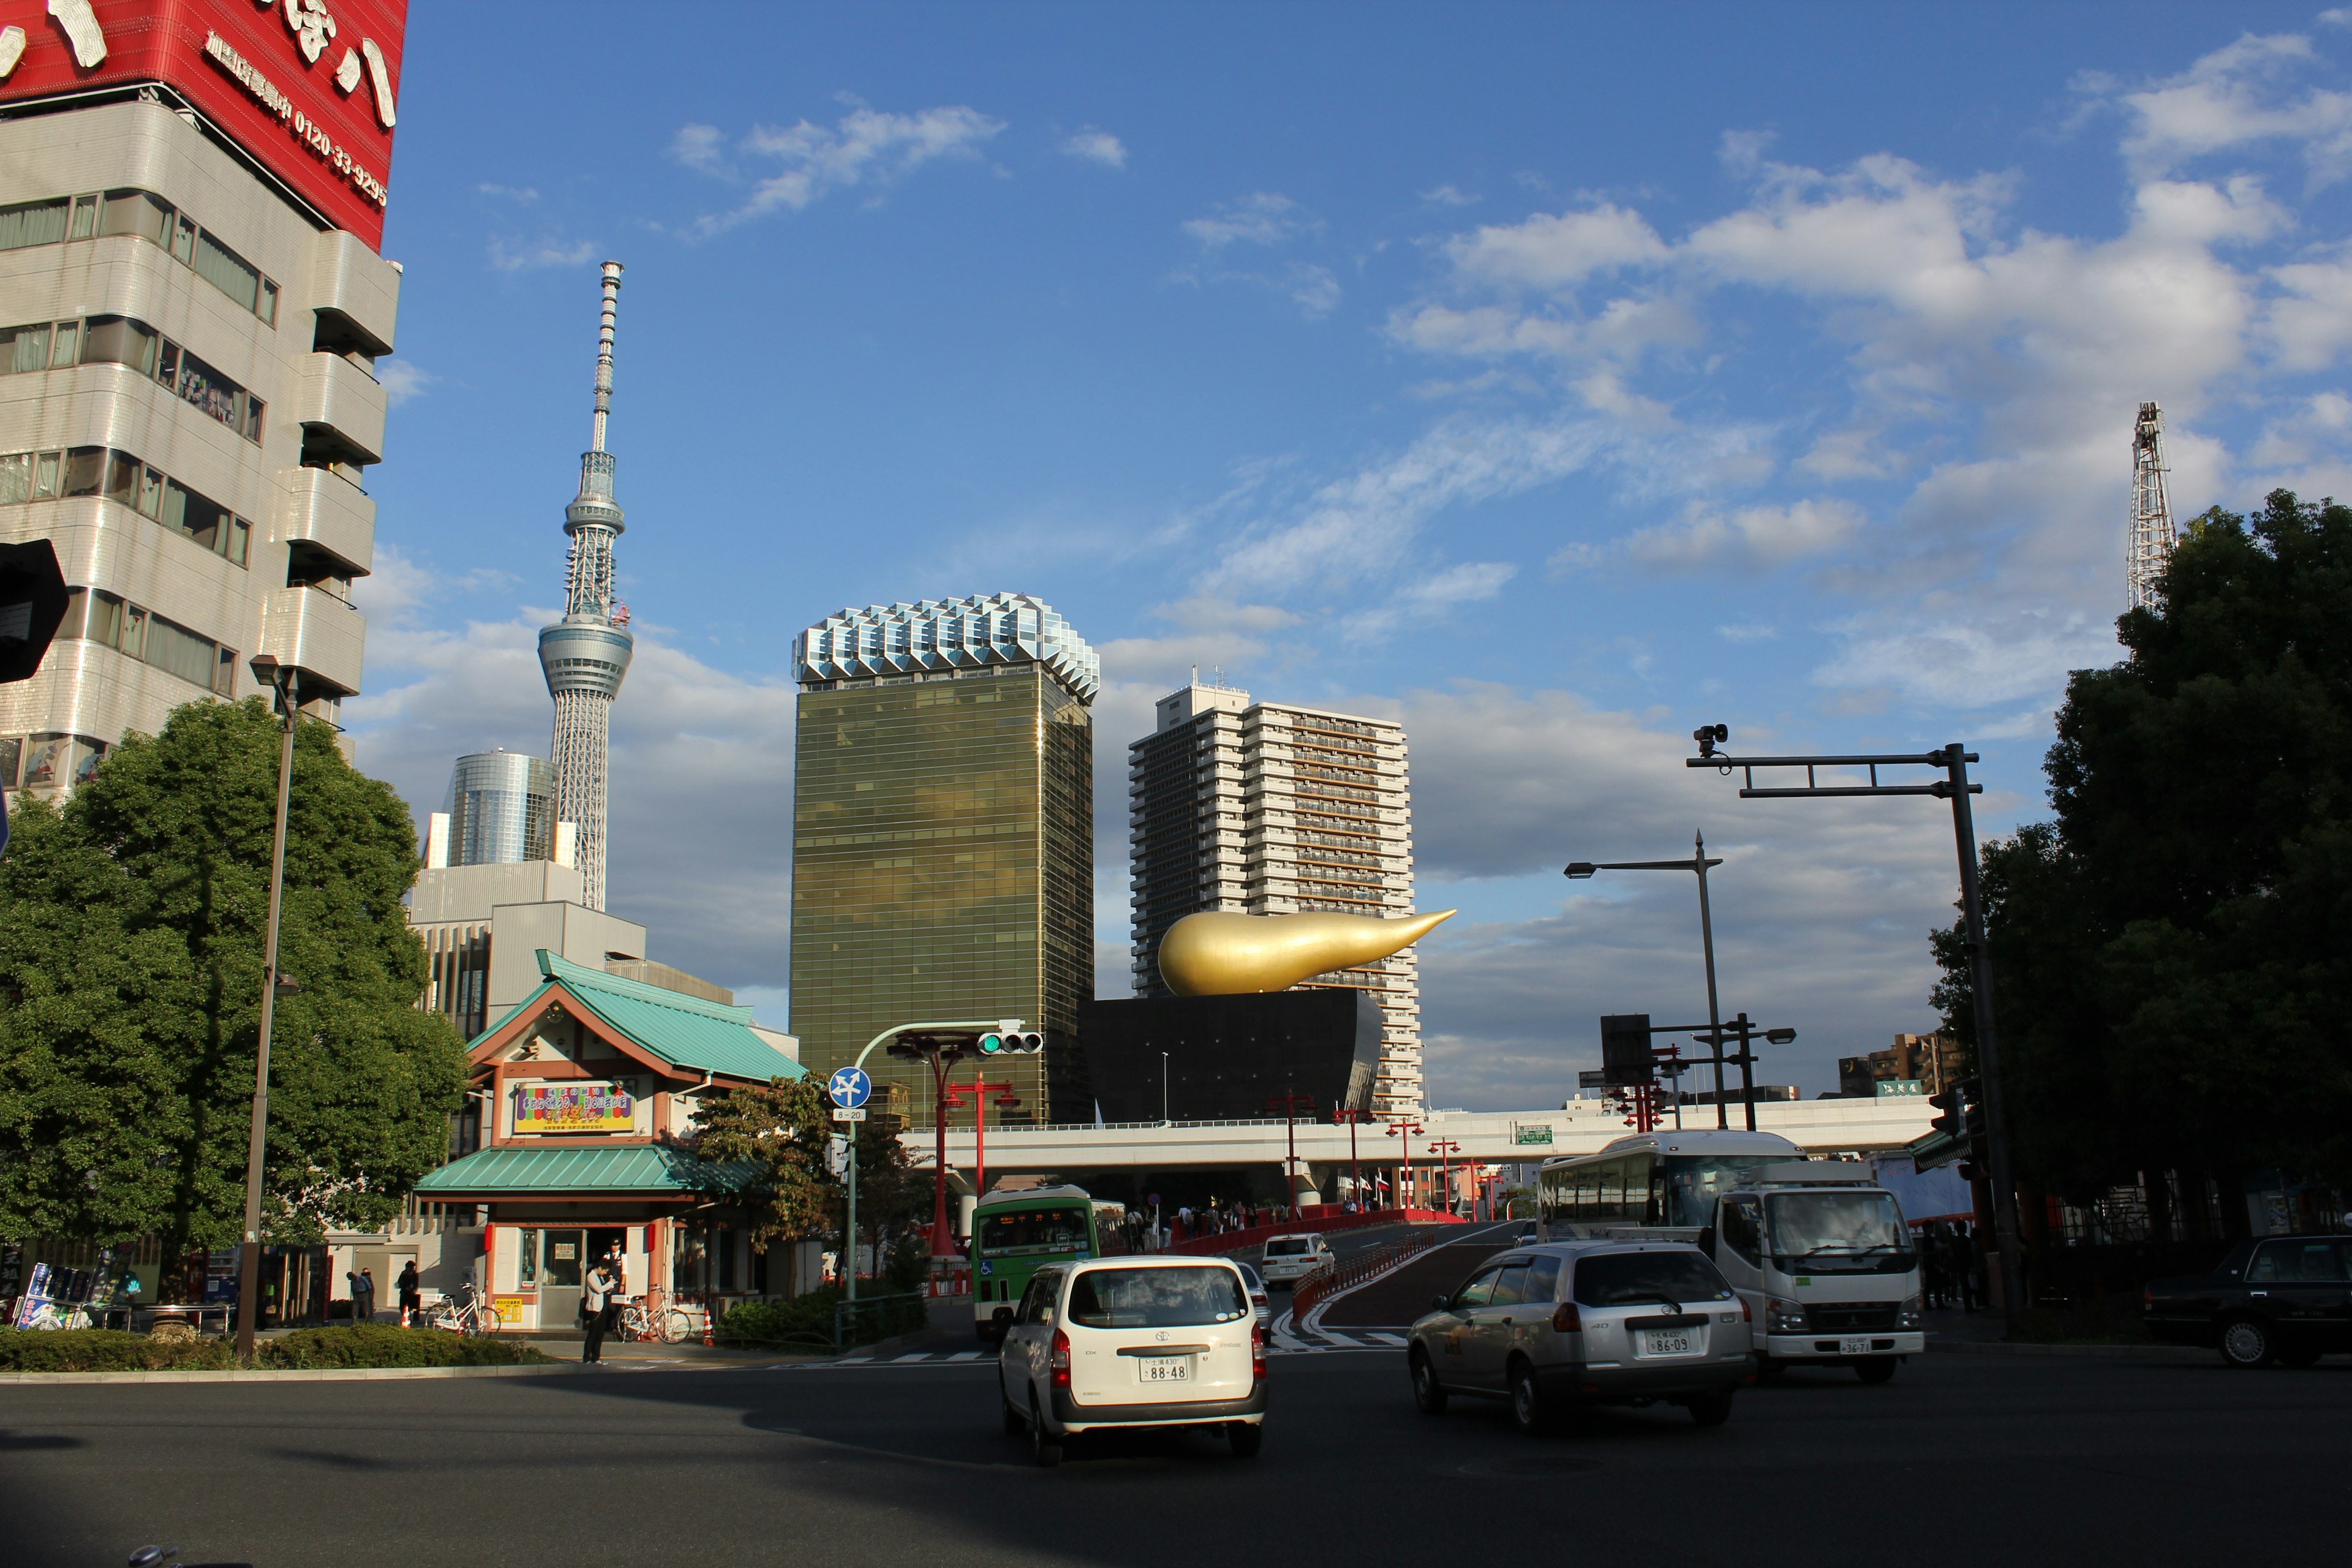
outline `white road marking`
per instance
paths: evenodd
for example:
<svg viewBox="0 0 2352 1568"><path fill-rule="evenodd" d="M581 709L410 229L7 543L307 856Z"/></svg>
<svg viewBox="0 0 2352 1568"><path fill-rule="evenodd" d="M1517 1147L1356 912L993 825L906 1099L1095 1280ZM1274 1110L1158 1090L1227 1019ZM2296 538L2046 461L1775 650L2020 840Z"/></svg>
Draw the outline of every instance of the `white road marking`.
<svg viewBox="0 0 2352 1568"><path fill-rule="evenodd" d="M1360 1342L1337 1331L1328 1329L1318 1330L1320 1338L1329 1343L1342 1348L1354 1349L1364 1348Z"/></svg>
<svg viewBox="0 0 2352 1568"><path fill-rule="evenodd" d="M911 1363L926 1362L929 1359L930 1352L915 1352L893 1358L892 1364L902 1364Z"/></svg>
<svg viewBox="0 0 2352 1568"><path fill-rule="evenodd" d="M969 1351L955 1353L948 1358L950 1362L959 1363L973 1361L981 1358L984 1352L977 1351Z"/></svg>
<svg viewBox="0 0 2352 1568"><path fill-rule="evenodd" d="M1395 1334L1384 1332L1371 1332L1365 1337L1390 1346L1402 1348L1406 1342L1404 1338Z"/></svg>

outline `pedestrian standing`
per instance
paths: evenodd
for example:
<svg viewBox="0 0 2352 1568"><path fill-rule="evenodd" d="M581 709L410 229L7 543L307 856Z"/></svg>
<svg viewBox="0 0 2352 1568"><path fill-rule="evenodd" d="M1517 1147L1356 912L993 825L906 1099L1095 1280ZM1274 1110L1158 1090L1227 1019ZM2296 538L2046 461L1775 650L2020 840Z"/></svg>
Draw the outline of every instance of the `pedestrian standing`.
<svg viewBox="0 0 2352 1568"><path fill-rule="evenodd" d="M421 1287L416 1263L413 1258L406 1260L395 1282L402 1324L406 1327L421 1317Z"/></svg>
<svg viewBox="0 0 2352 1568"><path fill-rule="evenodd" d="M602 1342L613 1327L618 1310L618 1302L614 1294L617 1282L606 1259L599 1259L584 1280L583 1312L586 1333L582 1360L585 1363L600 1363Z"/></svg>
<svg viewBox="0 0 2352 1568"><path fill-rule="evenodd" d="M363 1268L352 1279L353 1322L357 1323L373 1322L376 1287L370 1268Z"/></svg>

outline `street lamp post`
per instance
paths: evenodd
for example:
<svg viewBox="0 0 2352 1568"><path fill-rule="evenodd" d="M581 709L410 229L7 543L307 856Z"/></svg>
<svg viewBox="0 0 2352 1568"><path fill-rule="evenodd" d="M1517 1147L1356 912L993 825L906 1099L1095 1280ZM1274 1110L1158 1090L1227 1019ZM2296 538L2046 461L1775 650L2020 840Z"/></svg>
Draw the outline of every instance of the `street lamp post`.
<svg viewBox="0 0 2352 1568"><path fill-rule="evenodd" d="M1160 1053L1163 1059L1163 1125L1168 1124L1170 1120L1170 1094L1169 1086L1171 1053L1163 1050Z"/></svg>
<svg viewBox="0 0 2352 1568"><path fill-rule="evenodd" d="M1719 1034L1721 1026L1711 930L1711 910L1706 870L1724 862L1718 858L1711 859L1705 855L1703 831L1695 835L1695 853L1691 859L1616 863L1573 862L1564 868L1563 874L1572 879L1588 879L1598 870L1682 870L1696 872L1702 922L1703 952L1711 1030ZM1719 1042L1714 1049L1716 1096L1719 1129L1728 1128L1727 1114L1724 1106L1724 1060Z"/></svg>
<svg viewBox="0 0 2352 1568"><path fill-rule="evenodd" d="M948 1102L958 1109L970 1102L975 1111L975 1164L974 1185L975 1193L984 1196L986 1191L984 1142L986 1096L992 1092L1000 1096L994 1102L1001 1108L1008 1110L1019 1107L1024 1102L1010 1092L1017 1086L1011 1080L991 1083L982 1071L969 1086L949 1085ZM971 1098L968 1103L965 1098L968 1092Z"/></svg>
<svg viewBox="0 0 2352 1568"><path fill-rule="evenodd" d="M1402 1189L1400 1195L1400 1207L1409 1212L1412 1192L1412 1161L1410 1152L1410 1140L1422 1134L1425 1129L1420 1122L1407 1119L1391 1121L1387 1130L1388 1135L1400 1140L1404 1163L1400 1172Z"/></svg>
<svg viewBox="0 0 2352 1568"><path fill-rule="evenodd" d="M1343 1108L1335 1114L1335 1119L1344 1122L1349 1127L1350 1143L1350 1174L1351 1191L1360 1205L1362 1204L1362 1184L1358 1153L1356 1127L1360 1123L1371 1121L1372 1116L1370 1111L1349 1108Z"/></svg>
<svg viewBox="0 0 2352 1568"><path fill-rule="evenodd" d="M2021 1334L2024 1306L2022 1267L1996 1030L1992 976L1980 891L1979 858L1969 798L1984 787L1969 780L1967 765L1980 759L1958 742L1922 753L1735 758L1715 749L1728 737L1727 726L1711 723L1693 732L1701 754L1685 760L1685 767L1743 772L1740 798L1775 798L1916 795L1950 800L1967 938L1970 955L1978 1066L1980 1078L2006 1333L2012 1339ZM1926 784L1881 784L1879 768L1920 765L1944 771L1945 778ZM1754 783L1756 768L1800 768L1807 774L1803 787L1758 788ZM1822 784L1815 770L1824 767L1867 769L1867 784Z"/></svg>
<svg viewBox="0 0 2352 1568"><path fill-rule="evenodd" d="M1295 1124L1297 1113L1303 1108L1311 1112L1314 1102L1312 1097L1286 1090L1282 1095L1267 1097L1265 1108L1270 1111L1279 1110L1285 1117L1286 1146L1285 1175L1286 1204L1295 1205L1297 1192L1297 1161L1295 1140Z"/></svg>
<svg viewBox="0 0 2352 1568"><path fill-rule="evenodd" d="M1446 1213L1450 1215L1454 1213L1450 1174L1450 1155L1460 1151L1462 1146L1456 1142L1444 1139L1433 1142L1428 1147L1430 1152L1440 1155L1442 1163L1442 1171L1440 1190Z"/></svg>
<svg viewBox="0 0 2352 1568"><path fill-rule="evenodd" d="M255 678L274 691L277 709L283 720L273 832L270 876L266 921L263 987L259 1011L257 1063L250 1116L235 1354L248 1361L254 1352L258 1310L262 1191L265 1164L269 1068L275 1000L280 986L278 966L291 772L299 710L292 689L296 671L266 654L250 660Z"/></svg>

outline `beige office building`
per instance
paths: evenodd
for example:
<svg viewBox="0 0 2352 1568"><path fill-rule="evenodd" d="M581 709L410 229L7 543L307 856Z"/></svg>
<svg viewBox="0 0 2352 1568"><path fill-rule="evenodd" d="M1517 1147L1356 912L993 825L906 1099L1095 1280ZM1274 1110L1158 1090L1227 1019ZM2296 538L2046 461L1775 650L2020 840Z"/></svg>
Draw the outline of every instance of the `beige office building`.
<svg viewBox="0 0 2352 1568"><path fill-rule="evenodd" d="M0 119L0 541L51 540L72 595L67 619L37 675L0 689L0 787L70 788L128 731L156 731L181 703L256 691L248 660L263 652L297 669L305 708L330 720L361 686L364 628L350 594L372 563L375 509L362 479L382 455L387 397L372 367L392 349L400 273L354 234L331 226L187 111L133 99Z"/></svg>
<svg viewBox="0 0 2352 1568"><path fill-rule="evenodd" d="M1143 996L1170 994L1158 972L1158 944L1169 927L1189 913L1221 910L1262 915L1325 910L1388 920L1409 914L1413 907L1411 803L1405 735L1395 722L1285 704L1254 703L1246 691L1195 682L1158 703L1155 733L1130 745L1131 945L1134 991ZM1423 1107L1417 959L1411 947L1385 960L1316 977L1306 984L1369 990L1382 1008L1382 1048L1372 1108L1380 1114L1412 1114Z"/></svg>

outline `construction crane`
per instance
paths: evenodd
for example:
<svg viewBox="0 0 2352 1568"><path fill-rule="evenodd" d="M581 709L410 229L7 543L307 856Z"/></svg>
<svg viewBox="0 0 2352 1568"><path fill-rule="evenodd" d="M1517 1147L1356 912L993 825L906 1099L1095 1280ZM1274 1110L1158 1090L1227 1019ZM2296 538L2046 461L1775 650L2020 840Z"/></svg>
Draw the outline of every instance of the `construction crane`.
<svg viewBox="0 0 2352 1568"><path fill-rule="evenodd" d="M2158 405L2152 401L2140 404L2133 437L2133 473L2130 525L2127 548L2127 584L2130 607L2153 609L2158 583L2177 540L2168 501L2162 447L2162 415Z"/></svg>

